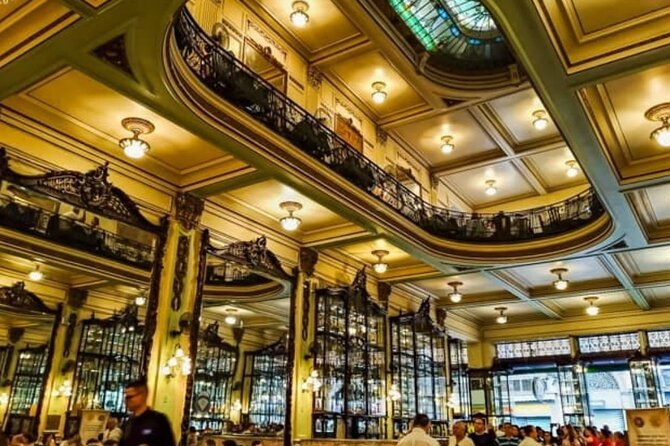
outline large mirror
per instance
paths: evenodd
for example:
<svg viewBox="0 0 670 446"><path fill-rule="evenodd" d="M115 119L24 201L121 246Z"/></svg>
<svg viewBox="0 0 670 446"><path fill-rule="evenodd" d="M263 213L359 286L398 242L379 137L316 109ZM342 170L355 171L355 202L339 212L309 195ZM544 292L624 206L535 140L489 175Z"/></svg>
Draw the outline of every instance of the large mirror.
<svg viewBox="0 0 670 446"><path fill-rule="evenodd" d="M24 433L36 437L54 435L57 439L77 436L85 411L99 411L122 422L128 417L124 396L124 384L146 375L149 352L155 331L158 284L167 227L156 217L145 217L127 195L108 181L107 164L85 173L70 171L53 171L36 175L23 174L21 164L11 162L0 147L0 417L3 432L9 434Z"/></svg>
<svg viewBox="0 0 670 446"><path fill-rule="evenodd" d="M4 430L10 434L33 431L35 426L39 421L38 415L41 410L46 389L47 377L51 367L54 345L52 341L58 322L60 308L53 303L47 304L35 294L27 289L24 281L18 281L12 284L0 287L0 366L0 399Z"/></svg>
<svg viewBox="0 0 670 446"><path fill-rule="evenodd" d="M202 296L202 307L193 379L193 389L189 406L190 427L221 444L226 439L234 438L237 444L250 444L253 439L263 438L265 442L281 442L286 413L287 379L289 371L287 349L287 334L289 322L291 290L291 278L284 271L274 255L266 249L264 237L251 242L242 242L222 247L211 245L207 248L205 279Z"/></svg>

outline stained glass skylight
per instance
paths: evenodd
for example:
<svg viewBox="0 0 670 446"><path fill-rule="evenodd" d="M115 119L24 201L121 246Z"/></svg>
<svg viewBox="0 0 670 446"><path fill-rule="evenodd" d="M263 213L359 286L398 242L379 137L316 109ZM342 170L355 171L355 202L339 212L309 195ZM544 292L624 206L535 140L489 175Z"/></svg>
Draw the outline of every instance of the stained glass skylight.
<svg viewBox="0 0 670 446"><path fill-rule="evenodd" d="M487 67L507 65L513 61L510 53L490 13L479 0L387 0L392 8L396 12L428 53L439 55L447 55L458 61L467 61L471 67L483 66Z"/></svg>

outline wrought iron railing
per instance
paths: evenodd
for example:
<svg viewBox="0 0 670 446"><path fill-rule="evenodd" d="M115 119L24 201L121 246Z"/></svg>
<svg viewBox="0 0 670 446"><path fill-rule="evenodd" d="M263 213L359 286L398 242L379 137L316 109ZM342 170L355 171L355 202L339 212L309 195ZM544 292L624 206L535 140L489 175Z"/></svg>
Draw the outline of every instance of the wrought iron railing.
<svg viewBox="0 0 670 446"><path fill-rule="evenodd" d="M432 205L411 191L397 179L351 146L319 120L282 93L210 38L199 26L186 8L182 8L175 21L174 34L178 49L185 62L195 75L213 92L247 113L293 143L297 147L371 195L380 200L423 229L442 238L474 242L504 242L529 240L564 233L594 221L605 212L592 188L558 204L522 211L491 213L465 213Z"/></svg>
<svg viewBox="0 0 670 446"><path fill-rule="evenodd" d="M128 263L146 270L151 270L154 254L154 248L149 245L125 238L104 230L96 226L45 210L39 207L16 201L10 201L6 203L0 203L0 225L26 233L50 240L63 245L72 247L124 263Z"/></svg>

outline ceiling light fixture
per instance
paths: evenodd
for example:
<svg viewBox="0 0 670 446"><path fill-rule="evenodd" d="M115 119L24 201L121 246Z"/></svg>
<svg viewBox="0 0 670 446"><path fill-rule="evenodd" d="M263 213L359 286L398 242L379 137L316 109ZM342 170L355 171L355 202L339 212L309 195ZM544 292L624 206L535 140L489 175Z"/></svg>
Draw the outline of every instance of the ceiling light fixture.
<svg viewBox="0 0 670 446"><path fill-rule="evenodd" d="M286 201L279 204L279 207L283 210L287 211L290 215L280 218L279 221L283 229L287 231L293 231L297 229L300 225L302 221L300 218L293 216L293 213L301 209L302 209L302 204L298 202L292 201Z"/></svg>
<svg viewBox="0 0 670 446"><path fill-rule="evenodd" d="M28 273L28 277L31 281L35 281L35 282L39 281L43 279L44 275L42 271L40 271L40 265L36 263L35 269L33 270Z"/></svg>
<svg viewBox="0 0 670 446"><path fill-rule="evenodd" d="M649 109L645 112L645 118L651 121L659 121L662 123L661 127L657 128L650 133L650 138L654 139L661 147L670 147L670 103L661 103Z"/></svg>
<svg viewBox="0 0 670 446"><path fill-rule="evenodd" d="M372 84L373 91L371 95L373 102L377 104L382 104L386 100L387 96L387 92L385 91L386 85L384 82L378 81Z"/></svg>
<svg viewBox="0 0 670 446"><path fill-rule="evenodd" d="M441 138L442 142L441 149L442 153L447 154L448 154L452 153L455 147L453 143L452 144L453 137L449 135L446 135Z"/></svg>
<svg viewBox="0 0 670 446"><path fill-rule="evenodd" d="M141 294L137 295L134 299L134 301L135 305L139 307L145 305L147 300L146 295L144 291L142 291Z"/></svg>
<svg viewBox="0 0 670 446"><path fill-rule="evenodd" d="M290 19L292 24L296 26L301 28L306 26L309 21L309 16L306 11L309 9L309 5L306 1L302 0L297 0L292 3L292 7L293 11L290 15Z"/></svg>
<svg viewBox="0 0 670 446"><path fill-rule="evenodd" d="M562 275L568 272L568 268L556 268L549 271L551 272L549 273L557 275L557 280L553 281L553 285L557 290L562 291L568 288L569 281L563 278Z"/></svg>
<svg viewBox="0 0 670 446"><path fill-rule="evenodd" d="M452 287L453 291L448 294L449 299L450 298L451 303L457 303L461 301L463 296L461 292L458 291L458 287L463 285L463 283L459 281L453 281L455 282L450 282L446 285Z"/></svg>
<svg viewBox="0 0 670 446"><path fill-rule="evenodd" d="M566 175L571 178L575 177L579 174L580 168L579 170L579 166L575 160L570 160L565 162L566 167L567 167L566 171Z"/></svg>
<svg viewBox="0 0 670 446"><path fill-rule="evenodd" d="M547 128L549 122L547 116L546 110L537 110L532 113L532 115L535 119L532 122L533 127L537 130L541 131Z"/></svg>
<svg viewBox="0 0 670 446"><path fill-rule="evenodd" d="M389 254L389 251L385 250L375 250L370 253L378 257L378 261L372 265L373 270L378 274L382 274L386 272L388 268L388 264L382 261L383 257Z"/></svg>
<svg viewBox="0 0 670 446"><path fill-rule="evenodd" d="M495 195L497 193L497 189L495 186L496 181L491 179L492 180L487 180L485 183L487 187L486 186L485 191L486 195L491 196Z"/></svg>
<svg viewBox="0 0 670 446"><path fill-rule="evenodd" d="M150 122L141 118L124 118L121 123L125 129L133 133L133 137L119 140L119 146L123 149L126 156L133 159L138 159L143 157L150 149L150 145L145 141L139 138L139 135L152 133L155 129L155 126Z"/></svg>
<svg viewBox="0 0 670 446"><path fill-rule="evenodd" d="M237 323L238 319L235 313L237 313L237 310L232 308L226 310L226 315L224 319L224 322L228 325L234 325Z"/></svg>
<svg viewBox="0 0 670 446"><path fill-rule="evenodd" d="M496 318L496 322L499 324L506 324L508 320L507 316L503 313L507 310L507 307L497 307L493 309L498 312L499 312L499 314Z"/></svg>
<svg viewBox="0 0 670 446"><path fill-rule="evenodd" d="M595 316L599 314L599 307L594 304L599 298L596 296L588 296L590 297L585 297L584 300L589 303L589 306L585 310L587 315L591 316Z"/></svg>

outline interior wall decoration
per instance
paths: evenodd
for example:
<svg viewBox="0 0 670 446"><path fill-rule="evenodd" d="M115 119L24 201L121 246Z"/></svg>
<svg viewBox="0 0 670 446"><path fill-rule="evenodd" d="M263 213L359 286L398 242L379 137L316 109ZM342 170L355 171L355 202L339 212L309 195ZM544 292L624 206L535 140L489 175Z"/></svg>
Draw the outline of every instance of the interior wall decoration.
<svg viewBox="0 0 670 446"><path fill-rule="evenodd" d="M176 220L187 230L195 229L198 225L204 208L204 200L187 193L177 193L176 202Z"/></svg>
<svg viewBox="0 0 670 446"><path fill-rule="evenodd" d="M366 275L364 269L359 271L352 285L345 287L334 287L316 290L316 331L315 338L316 350L313 367L324 383L315 394L313 412L313 437L386 439L385 419L386 415L385 362L385 312L378 304L372 301L366 289Z"/></svg>
<svg viewBox="0 0 670 446"><path fill-rule="evenodd" d="M172 292L171 307L173 311L177 311L181 308L184 283L188 269L190 238L185 235L180 235L178 239L177 248L177 255L175 265L175 270L172 287Z"/></svg>
<svg viewBox="0 0 670 446"><path fill-rule="evenodd" d="M408 431L412 418L418 413L426 414L431 419L433 436L440 438L448 438L447 391L448 384L447 369L447 355L446 334L444 328L433 321L430 314L431 308L430 298L426 298L417 312L404 314L391 318L391 368L392 384L400 395L392 404L392 414L394 430L393 435L396 438Z"/></svg>
<svg viewBox="0 0 670 446"><path fill-rule="evenodd" d="M363 134L355 127L351 118L346 118L338 113L335 116L335 125L334 130L340 137L354 148L360 152L363 152L364 143Z"/></svg>

